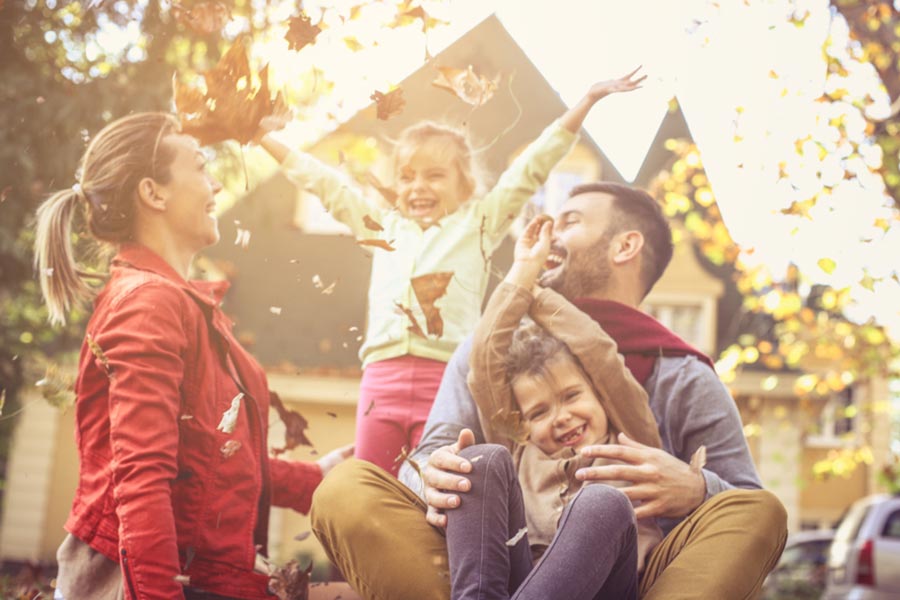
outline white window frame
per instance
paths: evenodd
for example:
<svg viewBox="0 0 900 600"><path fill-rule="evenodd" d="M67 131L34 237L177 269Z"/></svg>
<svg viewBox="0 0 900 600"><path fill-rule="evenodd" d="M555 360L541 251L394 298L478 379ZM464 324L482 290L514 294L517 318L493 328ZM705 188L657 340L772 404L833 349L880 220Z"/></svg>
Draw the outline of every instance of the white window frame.
<svg viewBox="0 0 900 600"><path fill-rule="evenodd" d="M664 309L670 309L680 307L698 307L700 311L698 317L700 324L700 331L697 340L686 339L686 341L710 356L714 354L716 347L717 298L711 295L679 292L659 292L651 291L642 304L642 309L646 312L660 312ZM658 318L662 324L669 327L670 323L664 318ZM655 310L651 311L652 306Z"/></svg>

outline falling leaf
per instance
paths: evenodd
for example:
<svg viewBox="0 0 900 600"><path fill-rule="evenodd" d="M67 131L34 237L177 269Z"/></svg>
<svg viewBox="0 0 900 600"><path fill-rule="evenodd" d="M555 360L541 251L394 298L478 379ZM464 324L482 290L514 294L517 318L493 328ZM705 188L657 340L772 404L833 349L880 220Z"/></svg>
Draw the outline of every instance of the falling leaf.
<svg viewBox="0 0 900 600"><path fill-rule="evenodd" d="M401 114L406 105L406 101L403 96L403 89L398 87L386 94L376 90L370 97L376 104L376 115L379 120L387 120Z"/></svg>
<svg viewBox="0 0 900 600"><path fill-rule="evenodd" d="M511 538L505 542L506 546L511 547L515 546L521 539L523 539L527 532L527 527L523 527Z"/></svg>
<svg viewBox="0 0 900 600"><path fill-rule="evenodd" d="M461 69L450 67L437 67L439 74L431 84L451 92L464 102L474 106L480 106L490 100L497 88L497 80L492 81L475 73L473 68L470 64L467 69Z"/></svg>
<svg viewBox="0 0 900 600"><path fill-rule="evenodd" d="M406 0L398 8L398 14L395 20L388 26L392 28L405 26L410 24L417 20L421 20L423 33L427 33L428 30L440 25L448 24L447 22L430 16L421 5L412 8L412 1Z"/></svg>
<svg viewBox="0 0 900 600"><path fill-rule="evenodd" d="M337 414L333 412L329 411L326 411L326 415L327 415L333 418L337 418Z"/></svg>
<svg viewBox="0 0 900 600"><path fill-rule="evenodd" d="M882 218L876 218L873 224L874 226L879 228L886 233L890 229L890 225L886 219Z"/></svg>
<svg viewBox="0 0 900 600"><path fill-rule="evenodd" d="M354 52L358 52L364 49L364 45L360 43L358 39L352 36L343 37L343 41L347 48Z"/></svg>
<svg viewBox="0 0 900 600"><path fill-rule="evenodd" d="M435 302L446 294L448 286L453 276L453 272L439 272L415 277L410 281L419 304L426 318L427 333L441 337L443 333L443 321L440 314L440 309L435 306Z"/></svg>
<svg viewBox="0 0 900 600"><path fill-rule="evenodd" d="M5 405L6 397L6 390L5 388L2 390L0 390L0 416L2 416L3 410Z"/></svg>
<svg viewBox="0 0 900 600"><path fill-rule="evenodd" d="M424 338L427 337L421 328L415 316L409 308L404 306L397 302L394 303L399 312L407 316L411 322L411 324L408 328L409 331Z"/></svg>
<svg viewBox="0 0 900 600"><path fill-rule="evenodd" d="M309 596L309 590L310 574L312 570L312 561L306 569L302 569L296 560L292 560L276 570L271 576L269 580L269 589L281 600L308 600Z"/></svg>
<svg viewBox="0 0 900 600"><path fill-rule="evenodd" d="M406 462L410 464L410 465L421 479L422 476L420 467L416 461L410 457L408 448L404 445L401 449L399 455L395 458L394 463L401 463Z"/></svg>
<svg viewBox="0 0 900 600"><path fill-rule="evenodd" d="M234 245L240 245L244 250L248 247L251 235L251 231L239 228L238 227Z"/></svg>
<svg viewBox="0 0 900 600"><path fill-rule="evenodd" d="M281 315L282 311L282 308L277 306L270 306L269 310L272 314L277 315Z"/></svg>
<svg viewBox="0 0 900 600"><path fill-rule="evenodd" d="M396 205L398 195L396 191L383 185L379 179L375 175L370 172L366 172L366 182L377 190L390 205Z"/></svg>
<svg viewBox="0 0 900 600"><path fill-rule="evenodd" d="M705 445L702 445L692 454L689 465L692 472L699 474L707 463L707 450Z"/></svg>
<svg viewBox="0 0 900 600"><path fill-rule="evenodd" d="M44 399L52 405L59 408L73 404L74 399L74 392L72 382L70 378L63 375L57 365L51 363L47 365L45 372L44 377L34 385L39 388Z"/></svg>
<svg viewBox="0 0 900 600"><path fill-rule="evenodd" d="M384 229L378 222L373 219L368 215L364 215L363 220L364 226L368 229L374 231L383 231Z"/></svg>
<svg viewBox="0 0 900 600"><path fill-rule="evenodd" d="M285 444L283 448L277 449L273 449L273 453L277 455L289 450L291 450L299 445L312 446L312 442L306 437L305 431L308 427L308 423L306 419L297 412L286 408L277 393L270 391L270 404L274 406L285 426Z"/></svg>
<svg viewBox="0 0 900 600"><path fill-rule="evenodd" d="M232 434L235 429L240 407L240 401L245 395L240 391L232 400L229 408L224 412L221 420L216 429L228 434Z"/></svg>
<svg viewBox="0 0 900 600"><path fill-rule="evenodd" d="M232 16L229 8L220 2L204 1L195 3L189 10L178 4L172 4L172 12L174 17L180 24L188 27L198 34L207 35L219 31L231 20Z"/></svg>
<svg viewBox="0 0 900 600"><path fill-rule="evenodd" d="M249 66L245 38L240 38L226 52L213 69L203 74L205 93L196 87L183 84L173 77L175 107L182 125L182 132L196 137L203 146L232 139L244 144L250 142L258 130L261 119L283 109L284 103L280 93L272 100L268 85L268 66L264 67L258 74L259 86L252 85L254 78Z"/></svg>
<svg viewBox="0 0 900 600"><path fill-rule="evenodd" d="M9 195L12 190L12 186L7 186L1 191L0 192L0 204L1 204L6 201Z"/></svg>
<svg viewBox="0 0 900 600"><path fill-rule="evenodd" d="M356 241L358 245L365 246L371 246L383 249L389 251L395 251L395 248L390 244L394 241L392 240L389 242L382 239L357 239Z"/></svg>
<svg viewBox="0 0 900 600"><path fill-rule="evenodd" d="M111 375L108 359L98 343L93 339L89 333L86 336L86 342L93 355L95 356L102 366L108 377Z"/></svg>
<svg viewBox="0 0 900 600"><path fill-rule="evenodd" d="M772 70L770 70L768 74L769 78L774 79L778 79L779 77L778 73L776 71Z"/></svg>
<svg viewBox="0 0 900 600"><path fill-rule="evenodd" d="M832 274L836 267L836 263L833 259L827 258L821 258L816 264L827 274Z"/></svg>
<svg viewBox="0 0 900 600"><path fill-rule="evenodd" d="M862 287L870 291L874 292L874 288L875 284L882 281L882 278L874 278L869 274L867 270L864 270L864 275L859 283Z"/></svg>
<svg viewBox="0 0 900 600"><path fill-rule="evenodd" d="M329 285L327 286L324 285L319 275L315 274L312 279L313 284L316 288L320 290L323 295L331 295L333 292L338 281L337 279Z"/></svg>
<svg viewBox="0 0 900 600"><path fill-rule="evenodd" d="M289 21L289 26L284 38L288 43L289 49L297 51L310 44L315 42L316 38L322 30L318 25L312 25L311 20L306 14L301 12L300 16L292 17Z"/></svg>
<svg viewBox="0 0 900 600"><path fill-rule="evenodd" d="M297 541L303 541L309 538L311 534L311 532L309 531L305 531L298 534L292 538Z"/></svg>
<svg viewBox="0 0 900 600"><path fill-rule="evenodd" d="M237 440L227 440L220 449L220 451L224 458L229 458L233 455L242 447L242 443Z"/></svg>
<svg viewBox="0 0 900 600"><path fill-rule="evenodd" d="M364 413L364 416L368 416L375 406L375 404L374 400L372 400Z"/></svg>

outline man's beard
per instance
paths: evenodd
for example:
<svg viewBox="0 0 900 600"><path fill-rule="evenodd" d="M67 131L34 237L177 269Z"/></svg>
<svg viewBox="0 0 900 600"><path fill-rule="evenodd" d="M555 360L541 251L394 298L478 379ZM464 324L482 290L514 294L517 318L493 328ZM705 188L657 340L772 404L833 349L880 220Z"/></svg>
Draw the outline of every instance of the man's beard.
<svg viewBox="0 0 900 600"><path fill-rule="evenodd" d="M555 290L569 300L605 293L608 287L611 273L606 261L606 256L614 235L607 232L595 243L587 249L568 254L565 264L558 268L554 274L549 277L541 276L540 285Z"/></svg>

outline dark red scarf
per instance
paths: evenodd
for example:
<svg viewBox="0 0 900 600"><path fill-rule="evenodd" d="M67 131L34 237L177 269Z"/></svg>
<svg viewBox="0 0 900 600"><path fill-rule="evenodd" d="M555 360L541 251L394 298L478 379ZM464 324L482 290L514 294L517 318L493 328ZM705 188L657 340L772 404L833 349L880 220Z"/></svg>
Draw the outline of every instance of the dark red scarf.
<svg viewBox="0 0 900 600"><path fill-rule="evenodd" d="M578 308L593 318L617 343L619 353L623 355L625 363L637 380L643 385L653 372L656 360L659 356L682 356L693 355L714 369L712 359L693 347L649 315L623 304L613 301L582 298L573 302Z"/></svg>

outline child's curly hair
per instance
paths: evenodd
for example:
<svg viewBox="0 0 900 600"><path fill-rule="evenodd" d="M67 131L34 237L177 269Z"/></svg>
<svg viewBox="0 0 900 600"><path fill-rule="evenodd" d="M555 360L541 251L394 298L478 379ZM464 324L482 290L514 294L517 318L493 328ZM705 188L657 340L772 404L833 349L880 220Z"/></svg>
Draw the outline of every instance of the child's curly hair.
<svg viewBox="0 0 900 600"><path fill-rule="evenodd" d="M539 325L527 318L515 332L506 357L505 364L508 381L512 382L518 377L524 375L545 375L548 364L555 359L564 358L570 359L575 365L579 364L565 343L554 337Z"/></svg>

